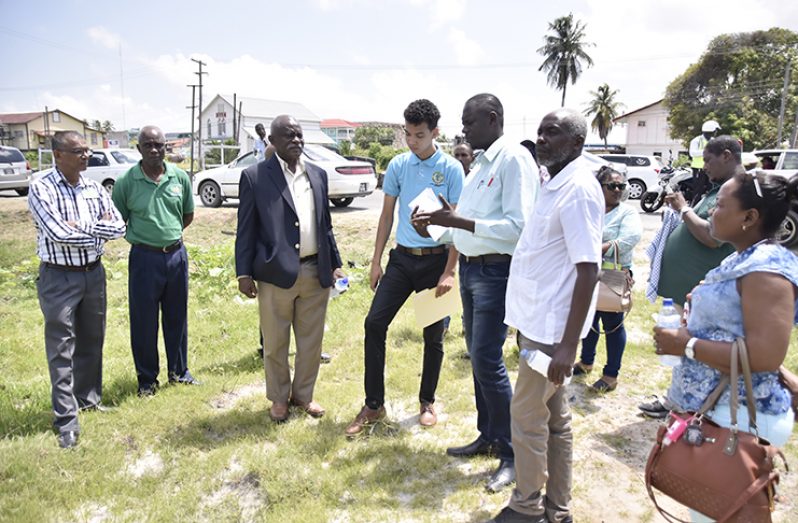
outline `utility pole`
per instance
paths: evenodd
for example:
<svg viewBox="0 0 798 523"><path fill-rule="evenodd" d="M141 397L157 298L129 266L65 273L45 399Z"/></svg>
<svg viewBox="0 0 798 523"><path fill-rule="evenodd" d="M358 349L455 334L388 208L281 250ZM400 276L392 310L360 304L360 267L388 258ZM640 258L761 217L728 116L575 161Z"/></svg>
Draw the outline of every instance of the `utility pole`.
<svg viewBox="0 0 798 523"><path fill-rule="evenodd" d="M192 93L191 106L185 107L191 109L191 124L190 147L190 173L192 180L195 171L194 166L194 144L195 122L195 110L197 106L195 97L196 89L199 85L193 84L187 86L192 88Z"/></svg>
<svg viewBox="0 0 798 523"><path fill-rule="evenodd" d="M200 119L198 126L198 160L200 168L204 168L204 164L202 150L202 123L201 119L202 103L202 83L203 75L207 75L208 73L202 71L203 66L207 64L197 59L192 59L190 60L198 64L198 72L194 73L198 75L199 103L198 102Z"/></svg>
<svg viewBox="0 0 798 523"><path fill-rule="evenodd" d="M783 89L779 116L778 121L777 143L777 147L781 147L785 113L787 95L790 81L791 63L791 57L788 56L785 69Z"/></svg>

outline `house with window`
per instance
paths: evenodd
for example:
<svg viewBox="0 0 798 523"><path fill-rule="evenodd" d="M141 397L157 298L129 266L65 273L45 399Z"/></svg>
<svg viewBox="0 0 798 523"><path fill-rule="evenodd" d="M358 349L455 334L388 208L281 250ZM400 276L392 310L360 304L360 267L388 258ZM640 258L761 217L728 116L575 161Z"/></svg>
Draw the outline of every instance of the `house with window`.
<svg viewBox="0 0 798 523"><path fill-rule="evenodd" d="M659 156L666 162L671 158L676 159L680 153L687 154L687 150L681 142L671 137L667 120L669 112L661 100L622 115L614 119L612 123L619 124L626 128L626 154L637 155L650 155Z"/></svg>
<svg viewBox="0 0 798 523"><path fill-rule="evenodd" d="M343 141L353 142L356 130L361 124L340 119L326 119L321 121L320 126L322 131L328 136L335 141L336 144L340 144Z"/></svg>
<svg viewBox="0 0 798 523"><path fill-rule="evenodd" d="M263 124L268 137L271 123L275 117L284 114L292 115L302 126L305 143L332 145L336 142L321 130L321 118L300 103L247 97L236 97L235 102L240 108L233 105L233 96L217 94L200 113L199 122L202 126L202 139L223 141L234 137L236 127L239 131L238 136L242 154L254 149L254 140L258 138L254 127L259 123Z"/></svg>
<svg viewBox="0 0 798 523"><path fill-rule="evenodd" d="M0 114L0 144L12 146L24 151L36 150L40 148L50 149L50 138L56 131L76 131L84 136L89 147L100 148L104 146L105 133L101 129L97 129L88 124L87 121L79 119L63 111L57 109L46 112L36 112Z"/></svg>

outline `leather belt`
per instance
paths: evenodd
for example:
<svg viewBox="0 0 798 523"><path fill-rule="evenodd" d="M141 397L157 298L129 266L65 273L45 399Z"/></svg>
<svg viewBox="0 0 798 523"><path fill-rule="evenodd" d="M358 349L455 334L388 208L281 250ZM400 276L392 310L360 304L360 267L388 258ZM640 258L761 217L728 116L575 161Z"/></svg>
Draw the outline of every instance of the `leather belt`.
<svg viewBox="0 0 798 523"><path fill-rule="evenodd" d="M148 250L158 252L166 253L170 253L175 251L179 249L182 245L182 240L177 240L175 243L162 247L151 246L146 244L135 244L135 246Z"/></svg>
<svg viewBox="0 0 798 523"><path fill-rule="evenodd" d="M461 254L460 257L461 262L465 262L475 264L491 264L506 263L511 261L512 255L504 254L492 253L494 254L488 254L477 256L466 256Z"/></svg>
<svg viewBox="0 0 798 523"><path fill-rule="evenodd" d="M442 254L447 251L446 247L442 246L433 247L425 248L411 248L407 247L397 244L395 249L403 253L410 254L416 256L420 256Z"/></svg>
<svg viewBox="0 0 798 523"><path fill-rule="evenodd" d="M309 256L301 257L300 259L300 263L315 262L318 258L318 254L314 254Z"/></svg>
<svg viewBox="0 0 798 523"><path fill-rule="evenodd" d="M47 268L72 272L89 272L93 270L100 265L102 259L98 258L97 260L86 265L80 266L61 265L48 262L43 262Z"/></svg>

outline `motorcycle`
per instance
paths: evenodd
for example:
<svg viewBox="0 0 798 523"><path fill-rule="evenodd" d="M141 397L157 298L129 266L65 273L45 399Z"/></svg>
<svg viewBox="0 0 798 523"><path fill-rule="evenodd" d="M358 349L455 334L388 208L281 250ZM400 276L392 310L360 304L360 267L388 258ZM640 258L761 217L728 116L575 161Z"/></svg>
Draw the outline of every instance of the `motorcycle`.
<svg viewBox="0 0 798 523"><path fill-rule="evenodd" d="M658 187L645 193L640 200L641 208L647 213L652 213L661 208L664 203L665 196L674 192L682 192L686 200L690 202L694 195L694 182L692 170L685 168L675 169L669 166L663 168L660 172L658 178Z"/></svg>

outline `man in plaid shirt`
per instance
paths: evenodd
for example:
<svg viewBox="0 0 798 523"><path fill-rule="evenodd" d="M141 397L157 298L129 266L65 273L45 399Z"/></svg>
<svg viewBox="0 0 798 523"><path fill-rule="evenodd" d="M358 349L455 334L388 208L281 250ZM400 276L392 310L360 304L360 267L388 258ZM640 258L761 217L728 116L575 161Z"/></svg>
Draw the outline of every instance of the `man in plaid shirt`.
<svg viewBox="0 0 798 523"><path fill-rule="evenodd" d="M86 409L106 409L101 405L102 353L105 331L106 299L106 280L101 258L105 241L122 237L125 231L125 224L107 192L100 184L81 175L91 154L83 137L75 131L62 131L54 133L52 145L56 168L30 184L28 203L37 231L37 254L41 260L37 285L39 302L44 318L45 345L51 382L51 396L59 445L63 448L71 448L77 445L79 432L78 411Z"/></svg>

